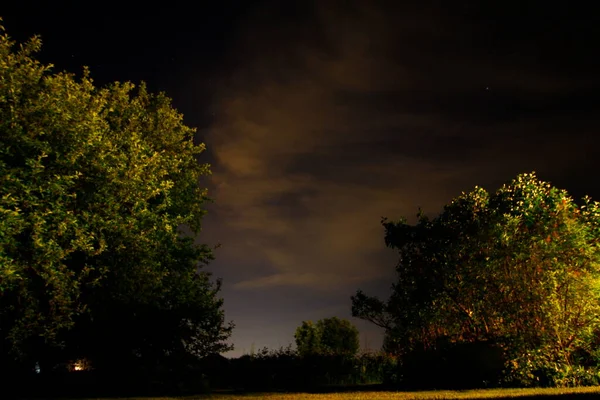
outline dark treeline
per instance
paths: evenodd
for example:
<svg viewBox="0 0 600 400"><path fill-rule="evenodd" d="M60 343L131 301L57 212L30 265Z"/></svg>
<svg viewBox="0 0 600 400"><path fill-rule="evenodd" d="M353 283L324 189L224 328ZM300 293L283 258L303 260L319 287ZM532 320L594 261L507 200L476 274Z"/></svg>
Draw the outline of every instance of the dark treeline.
<svg viewBox="0 0 600 400"><path fill-rule="evenodd" d="M81 371L74 371L66 365L58 365L50 371L40 373L19 371L5 371L3 376L8 377L3 393L12 393L14 397L115 396L150 396L195 394L216 390L249 391L321 391L329 388L362 385L392 385L397 366L395 358L378 353L353 356L337 355L321 355L301 356L295 351L288 348L277 350L264 349L254 354L232 359L217 355L211 356L195 362L133 368L115 365L113 369Z"/></svg>
<svg viewBox="0 0 600 400"><path fill-rule="evenodd" d="M107 396L150 396L195 394L218 390L246 392L267 391L291 391L318 392L367 389L380 390L458 389L496 387L500 385L503 362L499 352L492 346L479 344L458 346L448 345L434 352L415 352L401 359L383 352L354 355L317 354L301 355L290 347L277 350L262 349L255 353L231 359L218 355L209 356L199 360L180 360L171 364L136 366L118 365L102 370L75 371L67 365L59 365L44 373L8 371L3 375L9 378L3 392L26 397Z"/></svg>

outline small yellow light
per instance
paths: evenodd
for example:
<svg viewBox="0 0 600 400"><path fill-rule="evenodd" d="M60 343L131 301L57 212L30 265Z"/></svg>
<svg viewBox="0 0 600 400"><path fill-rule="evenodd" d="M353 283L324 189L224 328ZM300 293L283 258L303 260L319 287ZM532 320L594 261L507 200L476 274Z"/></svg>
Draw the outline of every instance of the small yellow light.
<svg viewBox="0 0 600 400"><path fill-rule="evenodd" d="M74 371L82 371L86 369L85 360L80 360L72 364L72 367Z"/></svg>

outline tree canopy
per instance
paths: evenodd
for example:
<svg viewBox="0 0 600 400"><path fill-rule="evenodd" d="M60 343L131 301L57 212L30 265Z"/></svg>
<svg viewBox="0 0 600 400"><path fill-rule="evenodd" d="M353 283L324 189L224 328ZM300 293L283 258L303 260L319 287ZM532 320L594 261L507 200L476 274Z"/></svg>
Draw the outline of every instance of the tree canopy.
<svg viewBox="0 0 600 400"><path fill-rule="evenodd" d="M359 333L355 326L351 324L348 320L333 317L319 320L315 325L310 321L303 321L301 326L296 329L295 337L298 353L303 356L310 355L336 355L353 356L359 351Z"/></svg>
<svg viewBox="0 0 600 400"><path fill-rule="evenodd" d="M166 95L148 93L145 86L116 82L104 88L96 88L86 68L79 80L73 74L52 72L51 65L43 65L33 57L42 45L37 37L18 47L0 28L0 334L2 354L13 359L39 359L42 347L69 350L71 356L101 359L120 354L121 358L159 358L177 352L198 356L226 350L232 326L225 323L219 291L220 286L201 267L212 259L211 248L195 242L194 237L200 232L207 192L200 184L202 177L209 173L209 166L198 161L205 145L194 143L194 129L186 126ZM186 227L192 235L183 234L182 227Z"/></svg>
<svg viewBox="0 0 600 400"><path fill-rule="evenodd" d="M600 204L585 196L579 206L566 192L538 179L535 173L521 175L492 194L479 187L454 199L439 216L431 219L420 212L416 225L408 224L405 218L395 222L383 219L386 245L398 251L397 280L393 285L391 297L386 301L357 292L353 299L353 315L370 321L386 329L385 347L389 350L403 355L416 350L434 349L443 342L459 343L492 342L504 348L507 359L507 373L512 378L528 384L539 382L542 376L556 384L567 384L566 370L585 375L588 367L598 363L597 345L600 331Z"/></svg>

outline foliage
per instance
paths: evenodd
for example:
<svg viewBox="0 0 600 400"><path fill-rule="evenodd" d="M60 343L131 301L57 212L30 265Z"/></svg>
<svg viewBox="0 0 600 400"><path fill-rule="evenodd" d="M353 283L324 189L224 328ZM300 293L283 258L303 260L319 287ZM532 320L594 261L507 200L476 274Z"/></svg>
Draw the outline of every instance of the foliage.
<svg viewBox="0 0 600 400"><path fill-rule="evenodd" d="M179 229L184 226L195 235L200 231L207 191L199 186L200 179L210 171L208 165L197 162L205 146L193 144L194 130L184 125L182 118L164 94L149 94L143 84L135 90L132 83L115 83L105 88L96 88L86 68L80 80L68 73L53 73L50 65L43 65L33 58L42 45L38 37L17 48L2 31L0 37L0 332L2 356L32 361L60 357L103 359L121 352L121 359L155 360L176 354L199 356L228 349L225 341L233 328L224 322L218 283L214 285L208 273L197 269L213 258L211 248L196 243Z"/></svg>
<svg viewBox="0 0 600 400"><path fill-rule="evenodd" d="M502 349L492 344L484 342L467 342L453 343L441 340L436 345L435 349L415 350L404 354L397 365L396 373L396 379L389 382L400 388L412 390L435 389L459 389L496 387L500 385L504 366L504 355Z"/></svg>
<svg viewBox="0 0 600 400"><path fill-rule="evenodd" d="M295 335L297 349L301 356L324 354L351 356L356 355L360 347L359 340L359 331L347 320L334 317L319 320L315 325L310 321L303 321L301 326L297 328Z"/></svg>
<svg viewBox="0 0 600 400"><path fill-rule="evenodd" d="M289 346L275 350L264 348L253 354L245 355L239 358L231 360L228 369L218 368L219 372L209 373L211 387L250 390L317 390L324 387L384 383L390 372L396 369L396 358L383 353L365 354L352 356L329 354L312 354L302 356Z"/></svg>
<svg viewBox="0 0 600 400"><path fill-rule="evenodd" d="M316 326L310 321L303 321L301 325L297 328L294 336L296 342L296 346L298 353L304 355L313 354L317 354L321 352L320 344L321 341L319 333Z"/></svg>
<svg viewBox="0 0 600 400"><path fill-rule="evenodd" d="M574 370L578 366L591 368L597 364L596 348L600 324L600 204L586 197L579 207L566 192L539 180L533 173L520 175L491 195L479 187L454 199L439 216L431 219L420 212L416 225L409 225L405 219L395 222L384 219L386 245L399 251L396 280L391 297L385 302L358 291L353 298L353 315L370 321L386 329L385 348L399 354L408 354L414 351L435 350L440 342L461 343L491 343L503 348L507 360L505 373L510 382L528 385L541 384L566 384L564 380L556 380L542 372L551 364L554 371Z"/></svg>

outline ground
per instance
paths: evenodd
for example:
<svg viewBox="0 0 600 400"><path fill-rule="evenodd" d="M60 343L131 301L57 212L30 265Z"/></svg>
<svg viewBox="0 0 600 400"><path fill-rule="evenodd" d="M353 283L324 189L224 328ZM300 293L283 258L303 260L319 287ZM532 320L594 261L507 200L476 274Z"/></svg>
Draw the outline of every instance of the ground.
<svg viewBox="0 0 600 400"><path fill-rule="evenodd" d="M303 399L314 400L444 400L465 399L469 400L486 399L551 400L576 399L600 399L600 387L587 387L583 388L557 389L553 388L547 389L502 389L480 390L452 391L395 392L353 392L320 394L304 393L258 393L246 394L218 393L207 395L176 397L144 398L132 398L128 400L186 400L203 399L226 400L257 400L261 399L278 400L298 400Z"/></svg>

